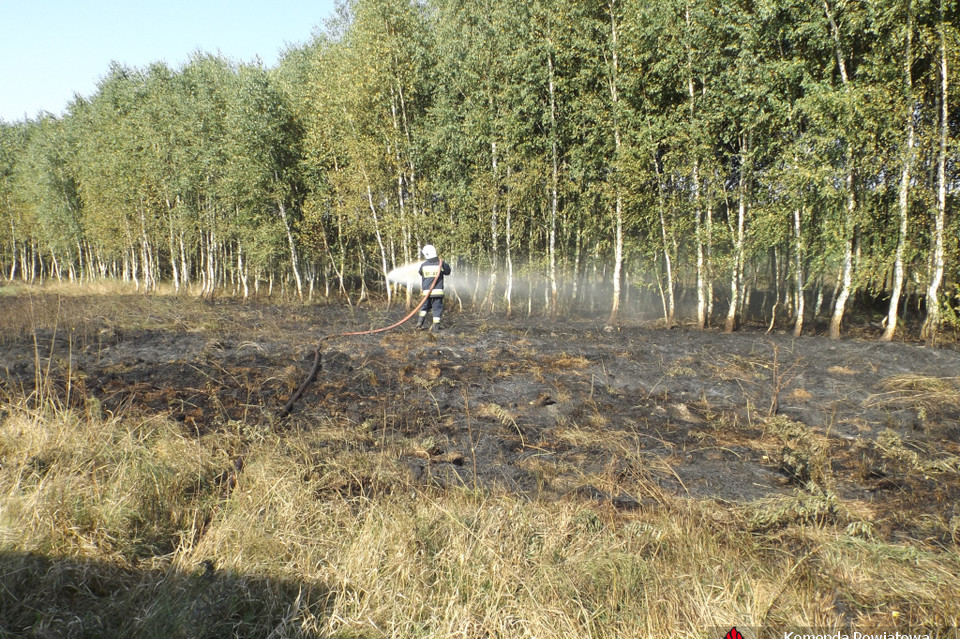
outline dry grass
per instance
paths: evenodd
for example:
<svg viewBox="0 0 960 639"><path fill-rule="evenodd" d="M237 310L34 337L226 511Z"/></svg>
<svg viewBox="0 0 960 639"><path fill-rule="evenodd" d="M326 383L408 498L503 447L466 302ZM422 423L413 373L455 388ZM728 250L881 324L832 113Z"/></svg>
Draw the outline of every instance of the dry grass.
<svg viewBox="0 0 960 639"><path fill-rule="evenodd" d="M368 451L369 440L350 451L330 453L329 444L347 439L346 430L332 425L311 432L217 435L195 440L162 419L135 421L64 411L32 411L8 402L0 431L3 588L15 594L0 607L0 627L65 633L71 628L113 636L262 636L343 637L599 637L696 636L705 627L725 624L837 628L850 621L878 628L896 621L946 626L960 614L957 553L875 541L835 496L805 491L792 500L762 502L743 509L660 497L658 506L624 514L584 500L538 501L514 494L416 488L391 452ZM246 449L244 470L233 490L226 490L224 480L239 449ZM620 480L619 487L642 491L644 486Z"/></svg>
<svg viewBox="0 0 960 639"><path fill-rule="evenodd" d="M910 407L922 412L930 413L944 410L960 408L960 377L932 377L914 374L905 374L886 378L882 383L883 392L873 395L865 402L865 406L884 408L895 408Z"/></svg>
<svg viewBox="0 0 960 639"><path fill-rule="evenodd" d="M960 520L928 522L932 530L954 532L945 542L879 539L869 509L832 493L829 452L821 435L779 416L766 421L766 430L797 475L795 493L740 506L664 495L646 473L653 460L641 456L627 432L613 429L597 410L584 412L582 420L559 421L550 433L555 441L576 448L596 448L611 459L610 470L578 475L578 465L529 455L527 468L635 499L632 510L572 491L562 500L467 486L440 489L413 480L404 457L436 455L436 441L389 435L372 424L328 417L309 430L278 430L236 422L201 436L163 417L106 415L92 399L73 409L46 397L27 398L9 389L0 399L0 636L96 637L563 638L702 637L706 628L731 625L836 630L852 624L865 633L926 627L947 632L960 616ZM487 419L521 438L516 409L488 403L476 405L469 419ZM907 445L888 436L877 445L883 456L933 473L926 450L914 457ZM204 309L185 319L163 301L143 299L146 322L196 324ZM626 458L632 473L613 472L614 460ZM576 371L585 363L564 356L562 364ZM39 314L24 323L25 330L37 330Z"/></svg>
<svg viewBox="0 0 960 639"><path fill-rule="evenodd" d="M0 456L3 466L0 483L3 506L0 516L0 542L21 551L86 559L108 559L126 567L168 553L181 544L184 536L196 535L200 521L211 508L225 468L229 466L228 454L216 437L196 441L181 435L178 428L162 418L133 422L117 419L105 419L71 411L31 410L15 405L5 407L7 413L0 431Z"/></svg>
<svg viewBox="0 0 960 639"><path fill-rule="evenodd" d="M73 339L76 344L86 346L114 338L122 338L125 332L149 330L205 333L212 337L233 336L248 340L251 330L250 319L254 311L245 315L226 312L219 306L191 295L177 295L171 290L146 295L136 292L134 286L116 282L72 286L49 284L42 287L19 285L3 297L3 311L0 315L0 340L39 334L45 338L54 333L62 339ZM287 308L281 299L272 307L284 309L274 317L261 315L258 327L262 333L280 339L289 332L285 327L286 321L316 312L316 308L293 303ZM240 301L228 298L222 304L239 305Z"/></svg>
<svg viewBox="0 0 960 639"><path fill-rule="evenodd" d="M547 362L552 366L562 370L582 370L588 368L591 363L587 358L577 355L572 355L568 353L563 353L549 358Z"/></svg>

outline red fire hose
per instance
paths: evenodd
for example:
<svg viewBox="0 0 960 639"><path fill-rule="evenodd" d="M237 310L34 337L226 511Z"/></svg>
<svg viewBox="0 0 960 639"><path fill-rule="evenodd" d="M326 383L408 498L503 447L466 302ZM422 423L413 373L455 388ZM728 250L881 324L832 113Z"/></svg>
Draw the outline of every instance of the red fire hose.
<svg viewBox="0 0 960 639"><path fill-rule="evenodd" d="M344 332L326 335L319 340L315 353L314 363L310 372L305 380L292 396L279 414L277 419L282 419L289 415L296 403L308 387L315 379L319 371L321 364L322 345L324 341L340 337L366 335L389 331L407 322L422 307L423 299L406 317L391 325L386 327L364 331ZM432 293L443 271L443 263L442 258L439 262L439 270L428 289L424 294L424 299Z"/></svg>

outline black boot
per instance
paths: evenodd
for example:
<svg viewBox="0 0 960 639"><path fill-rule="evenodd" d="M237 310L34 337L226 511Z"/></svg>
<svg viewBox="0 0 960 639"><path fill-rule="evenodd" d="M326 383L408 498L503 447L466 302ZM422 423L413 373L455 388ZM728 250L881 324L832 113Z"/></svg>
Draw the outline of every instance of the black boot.
<svg viewBox="0 0 960 639"><path fill-rule="evenodd" d="M424 324L426 317L427 316L423 315L421 316L420 316L416 325L417 330L423 330L424 328Z"/></svg>

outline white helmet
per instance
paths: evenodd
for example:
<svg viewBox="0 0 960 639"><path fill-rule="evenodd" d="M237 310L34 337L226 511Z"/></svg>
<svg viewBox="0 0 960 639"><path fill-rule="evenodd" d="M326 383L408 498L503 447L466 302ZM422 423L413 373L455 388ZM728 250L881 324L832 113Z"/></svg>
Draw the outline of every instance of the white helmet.
<svg viewBox="0 0 960 639"><path fill-rule="evenodd" d="M432 245L428 244L423 247L421 251L424 257L428 259L432 259L437 257L437 252L436 248Z"/></svg>

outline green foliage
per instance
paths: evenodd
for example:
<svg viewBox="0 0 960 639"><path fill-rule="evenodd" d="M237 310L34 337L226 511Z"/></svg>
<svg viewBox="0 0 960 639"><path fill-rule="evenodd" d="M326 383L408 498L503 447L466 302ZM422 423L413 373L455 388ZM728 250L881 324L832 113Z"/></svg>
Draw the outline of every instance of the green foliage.
<svg viewBox="0 0 960 639"><path fill-rule="evenodd" d="M730 269L759 274L754 286L785 290L796 281L833 280L852 246L858 248L854 288L882 297L899 237L899 176L908 151L904 124L911 118L916 132L905 256L908 280L923 288L934 238L930 210L937 205L941 46L950 66L949 121L956 122L957 8L954 3L745 2L741 0L618 0L592 5L569 1L351 0L312 42L289 49L275 70L199 53L178 70L159 62L141 70L111 65L93 96L75 101L65 117L0 125L0 267L9 278L69 272L83 278L118 277L201 285L205 293L241 280L339 277L343 294L378 283L385 269L414 259L423 243L437 243L447 257L496 272L510 260L531 275L550 275L569 287L591 269L603 271L614 258L617 202L623 203L624 255L631 282L643 287L670 262L677 287L704 276L719 288L728 286ZM947 163L947 201L955 203L956 163ZM956 262L956 233L947 233L946 259ZM955 207L947 206L946 229L957 228ZM956 285L956 269L947 268L946 290ZM740 205L745 213L743 234L738 230ZM947 147L956 145L952 123Z"/></svg>

